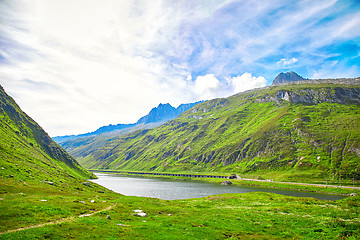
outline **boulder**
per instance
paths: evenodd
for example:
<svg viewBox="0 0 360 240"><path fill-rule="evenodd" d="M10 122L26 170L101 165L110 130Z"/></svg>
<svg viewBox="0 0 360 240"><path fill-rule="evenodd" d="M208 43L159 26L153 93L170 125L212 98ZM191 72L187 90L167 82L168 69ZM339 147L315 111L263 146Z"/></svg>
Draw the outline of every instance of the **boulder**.
<svg viewBox="0 0 360 240"><path fill-rule="evenodd" d="M224 181L220 184L223 185L231 185L232 183L232 182L227 180L225 181Z"/></svg>

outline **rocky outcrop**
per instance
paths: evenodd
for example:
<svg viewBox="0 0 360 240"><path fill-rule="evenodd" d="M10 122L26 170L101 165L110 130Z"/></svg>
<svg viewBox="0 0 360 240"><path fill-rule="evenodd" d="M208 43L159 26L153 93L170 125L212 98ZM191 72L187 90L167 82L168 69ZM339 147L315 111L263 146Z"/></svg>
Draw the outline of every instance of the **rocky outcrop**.
<svg viewBox="0 0 360 240"><path fill-rule="evenodd" d="M291 72L277 74L279 75L273 80L272 85L282 84L291 82L307 80L303 78L296 73L291 71Z"/></svg>
<svg viewBox="0 0 360 240"><path fill-rule="evenodd" d="M313 89L303 89L294 91L288 90L278 90L275 94L269 95L265 95L264 97L256 99L257 102L275 102L279 103L285 101L292 103L312 104L316 104L326 102L332 103L347 104L360 104L360 88L348 88L336 87L334 88L322 88L321 90Z"/></svg>
<svg viewBox="0 0 360 240"><path fill-rule="evenodd" d="M139 119L136 124L148 123L152 123L161 121L165 121L173 119L180 115L180 114L198 104L200 102L196 102L194 103L182 104L178 107L176 108L171 106L169 103L165 104L159 104L158 107L152 109L149 113L149 114Z"/></svg>

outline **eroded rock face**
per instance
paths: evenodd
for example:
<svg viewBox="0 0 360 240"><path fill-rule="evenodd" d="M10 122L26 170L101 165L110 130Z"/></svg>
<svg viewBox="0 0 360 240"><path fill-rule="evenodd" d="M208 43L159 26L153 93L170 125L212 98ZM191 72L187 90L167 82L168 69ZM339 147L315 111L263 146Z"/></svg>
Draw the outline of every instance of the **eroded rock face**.
<svg viewBox="0 0 360 240"><path fill-rule="evenodd" d="M316 104L324 102L344 104L360 104L360 88L345 88L337 87L332 89L330 88L318 90L314 89L308 89L298 90L295 92L288 90L281 90L277 91L275 95L267 95L262 98L257 99L258 102L275 102L280 103L278 102L286 101L292 103L312 104Z"/></svg>

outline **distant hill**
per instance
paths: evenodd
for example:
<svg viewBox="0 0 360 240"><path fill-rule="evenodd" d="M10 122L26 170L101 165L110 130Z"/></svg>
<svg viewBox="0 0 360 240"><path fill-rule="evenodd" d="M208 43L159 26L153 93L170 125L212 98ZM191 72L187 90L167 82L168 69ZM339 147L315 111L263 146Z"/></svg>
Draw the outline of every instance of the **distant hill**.
<svg viewBox="0 0 360 240"><path fill-rule="evenodd" d="M153 126L154 123L158 125L175 118L183 112L189 109L194 106L201 102L196 102L194 103L182 104L176 108L171 106L169 103L165 104L159 104L158 107L153 108L149 113L149 114L139 119L136 123L128 124L118 124L114 125L110 124L111 125L101 127L95 131L83 134L77 135L73 135L59 136L53 137L53 140L60 144L64 142L86 137L95 136L105 133L117 134L115 133L120 132L125 132L118 130L123 130L130 133L135 126L135 129L142 128L141 125L146 125L144 126L145 130L148 126Z"/></svg>
<svg viewBox="0 0 360 240"><path fill-rule="evenodd" d="M12 177L20 179L36 179L43 180L51 178L51 176L61 176L65 179L70 177L75 178L89 178L95 176L81 167L76 160L72 157L54 141L47 134L37 123L22 111L16 103L4 90L0 85L0 165L2 169L0 171L0 176L7 178Z"/></svg>
<svg viewBox="0 0 360 240"><path fill-rule="evenodd" d="M291 82L300 81L309 80L304 78L300 76L296 73L292 71L290 72L284 73L282 72L273 80L272 85L282 84Z"/></svg>
<svg viewBox="0 0 360 240"><path fill-rule="evenodd" d="M182 104L178 107L176 108L172 107L169 103L165 104L159 104L158 107L153 108L149 113L149 114L139 119L136 124L143 124L160 122L164 122L175 118L185 111L191 108L201 102L196 102L194 103Z"/></svg>
<svg viewBox="0 0 360 240"><path fill-rule="evenodd" d="M56 137L53 139L57 140L62 147L75 158L82 158L87 156L97 149L101 148L107 143L119 137L124 134L130 133L135 131L140 130L148 129L159 126L170 120L175 118L185 111L189 109L194 106L201 102L194 102L196 103L180 104L177 108L173 107L169 104L160 104L156 107L151 110L147 115L139 119L136 123L130 124L122 124L105 126L100 128L94 132L75 136Z"/></svg>
<svg viewBox="0 0 360 240"><path fill-rule="evenodd" d="M249 91L226 98L208 101L197 105L177 118L151 130L143 130L122 136L109 142L86 157L77 159L87 169L179 172L186 171L201 172L254 173L279 172L291 180L301 175L311 178L349 177L360 178L360 78L356 79L336 79L299 81Z"/></svg>

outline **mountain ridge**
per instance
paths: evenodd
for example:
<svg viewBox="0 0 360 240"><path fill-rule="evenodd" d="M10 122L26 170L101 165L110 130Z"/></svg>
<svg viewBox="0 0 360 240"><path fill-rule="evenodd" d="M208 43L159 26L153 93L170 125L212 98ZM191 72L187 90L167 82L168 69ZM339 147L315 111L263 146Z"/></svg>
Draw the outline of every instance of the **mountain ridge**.
<svg viewBox="0 0 360 240"><path fill-rule="evenodd" d="M126 124L118 124L114 125L110 124L107 126L103 126L92 132L76 135L72 135L58 136L51 138L55 141L60 144L67 141L75 140L80 138L89 137L111 132L113 131L122 130L138 126L142 124L162 123L175 118L183 112L201 102L202 101L197 102L184 104L179 105L177 108L173 107L168 103L164 104L160 103L157 107L152 108L148 114L140 118L136 123Z"/></svg>
<svg viewBox="0 0 360 240"><path fill-rule="evenodd" d="M79 159L80 163L87 168L103 170L169 171L211 171L244 173L249 172L264 171L269 168L275 171L283 169L289 172L295 172L304 169L315 171L323 177L328 174L332 176L339 175L360 177L356 173L360 168L360 116L360 78L354 79L331 79L306 81L272 86L240 93L227 98L217 99L205 102L198 105L179 117L159 127L149 130L136 132L119 138L110 142L98 151L94 151L88 158Z"/></svg>

